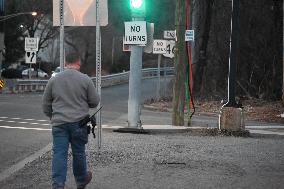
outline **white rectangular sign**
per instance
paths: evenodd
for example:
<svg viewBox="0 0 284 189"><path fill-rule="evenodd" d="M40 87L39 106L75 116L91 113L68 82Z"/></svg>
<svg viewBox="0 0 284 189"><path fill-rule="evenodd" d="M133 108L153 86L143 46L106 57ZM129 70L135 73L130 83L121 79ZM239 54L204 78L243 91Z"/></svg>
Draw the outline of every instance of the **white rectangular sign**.
<svg viewBox="0 0 284 189"><path fill-rule="evenodd" d="M166 51L167 45L167 41L165 40L154 40L153 45L153 54L165 54L168 52Z"/></svg>
<svg viewBox="0 0 284 189"><path fill-rule="evenodd" d="M186 30L185 35L185 41L194 41L194 30Z"/></svg>
<svg viewBox="0 0 284 189"><path fill-rule="evenodd" d="M96 0L64 0L64 25L67 26L95 26L96 24ZM100 11L100 25L105 27L108 23L108 7L107 0L101 0L99 1ZM60 25L59 16L59 6L60 0L53 0L53 24L54 26L58 26Z"/></svg>
<svg viewBox="0 0 284 189"><path fill-rule="evenodd" d="M27 64L36 64L36 61L37 55L36 51L27 51L26 54L25 59Z"/></svg>
<svg viewBox="0 0 284 189"><path fill-rule="evenodd" d="M25 51L38 51L38 43L39 39L37 38L30 38L26 37L25 40Z"/></svg>
<svg viewBox="0 0 284 189"><path fill-rule="evenodd" d="M147 43L147 38L146 25L146 21L133 21L131 22L125 22L125 39L124 43L126 44L133 45L146 45Z"/></svg>
<svg viewBox="0 0 284 189"><path fill-rule="evenodd" d="M168 31L164 31L164 38L167 39L175 39L176 37L176 31L174 30L170 30Z"/></svg>

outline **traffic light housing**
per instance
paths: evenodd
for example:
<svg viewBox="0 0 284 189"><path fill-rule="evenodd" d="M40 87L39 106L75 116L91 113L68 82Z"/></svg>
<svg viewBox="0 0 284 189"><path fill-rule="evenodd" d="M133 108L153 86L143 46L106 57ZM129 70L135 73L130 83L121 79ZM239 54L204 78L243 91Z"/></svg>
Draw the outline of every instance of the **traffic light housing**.
<svg viewBox="0 0 284 189"><path fill-rule="evenodd" d="M133 17L145 17L146 9L146 3L145 1L147 0L130 0L130 9Z"/></svg>

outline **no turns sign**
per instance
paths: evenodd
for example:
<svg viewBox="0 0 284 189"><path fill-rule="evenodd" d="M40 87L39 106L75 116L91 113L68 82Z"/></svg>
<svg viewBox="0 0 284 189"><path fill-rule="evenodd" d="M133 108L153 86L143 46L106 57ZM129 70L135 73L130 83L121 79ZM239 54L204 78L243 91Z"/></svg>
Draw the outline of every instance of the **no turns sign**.
<svg viewBox="0 0 284 189"><path fill-rule="evenodd" d="M166 47L167 49L167 41L165 40L154 40L153 45L153 54L165 54L167 53L166 49L167 51Z"/></svg>
<svg viewBox="0 0 284 189"><path fill-rule="evenodd" d="M147 38L146 25L146 21L134 21L130 22L125 22L125 39L124 44L135 45L146 45L147 43Z"/></svg>

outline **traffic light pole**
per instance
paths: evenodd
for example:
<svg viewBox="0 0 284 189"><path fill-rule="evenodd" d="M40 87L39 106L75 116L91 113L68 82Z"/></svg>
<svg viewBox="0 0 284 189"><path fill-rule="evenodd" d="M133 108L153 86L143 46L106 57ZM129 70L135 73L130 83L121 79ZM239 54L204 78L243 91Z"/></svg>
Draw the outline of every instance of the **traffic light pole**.
<svg viewBox="0 0 284 189"><path fill-rule="evenodd" d="M139 133L144 134L142 133L147 133L142 127L142 123L140 118L141 112L141 92L142 66L142 62L143 46L139 45L132 45L131 47L130 64L129 87L128 111L128 126L125 128L120 128L115 130L115 132ZM143 0L130 0L130 6L132 17L132 21L144 21L145 13L145 1Z"/></svg>
<svg viewBox="0 0 284 189"><path fill-rule="evenodd" d="M138 129L142 129L142 124L140 119L141 109L141 88L142 68L142 57L143 47L141 46L134 45L132 46L131 46L130 67L129 85L129 89L128 110L128 127ZM142 21L145 19L141 18L137 18L133 17L132 21Z"/></svg>
<svg viewBox="0 0 284 189"><path fill-rule="evenodd" d="M227 132L228 131L233 134L241 135L242 134L246 134L245 128L244 117L244 113L241 105L236 103L235 98L236 67L237 61L237 55L239 46L240 14L240 0L232 0L232 12L231 35L230 54L229 65L228 88L228 101L221 109L219 117L219 130Z"/></svg>

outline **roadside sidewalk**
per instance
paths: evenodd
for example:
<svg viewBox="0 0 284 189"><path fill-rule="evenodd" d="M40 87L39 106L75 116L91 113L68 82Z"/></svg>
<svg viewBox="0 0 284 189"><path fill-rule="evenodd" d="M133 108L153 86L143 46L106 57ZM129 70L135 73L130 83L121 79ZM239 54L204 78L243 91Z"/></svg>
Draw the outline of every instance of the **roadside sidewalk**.
<svg viewBox="0 0 284 189"><path fill-rule="evenodd" d="M210 128L210 129L214 128L218 128L218 114L214 115L212 114L208 116L206 113L202 114L194 115L191 121L191 126L171 126L171 113L167 112L163 112L148 110L143 109L141 117L142 125L143 129L151 133L173 133L190 132L199 131L202 129ZM249 120L245 120L246 130L249 130L251 134L264 135L276 135L283 136L284 130L284 124L276 123L272 123L258 122ZM117 119L110 122L106 122L102 129L108 131L112 131L121 128L127 127L127 124L125 120L127 120L127 114L124 114Z"/></svg>

